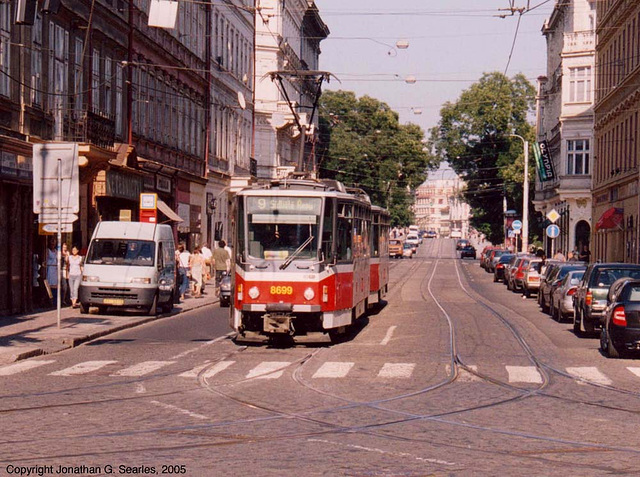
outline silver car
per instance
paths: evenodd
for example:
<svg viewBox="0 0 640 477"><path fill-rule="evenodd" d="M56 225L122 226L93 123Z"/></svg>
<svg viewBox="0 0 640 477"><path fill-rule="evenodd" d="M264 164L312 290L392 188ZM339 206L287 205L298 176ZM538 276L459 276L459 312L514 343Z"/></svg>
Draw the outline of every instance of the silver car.
<svg viewBox="0 0 640 477"><path fill-rule="evenodd" d="M573 297L577 287L584 275L584 270L575 270L567 273L559 285L552 292L550 303L550 315L559 322L573 317L574 312Z"/></svg>

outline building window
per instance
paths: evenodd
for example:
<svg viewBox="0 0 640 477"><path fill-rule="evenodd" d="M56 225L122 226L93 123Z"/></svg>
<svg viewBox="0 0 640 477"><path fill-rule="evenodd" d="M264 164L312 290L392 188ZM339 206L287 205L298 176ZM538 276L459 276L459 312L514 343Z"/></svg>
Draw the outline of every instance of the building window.
<svg viewBox="0 0 640 477"><path fill-rule="evenodd" d="M567 175L584 175L589 174L590 150L590 142L587 138L580 140L567 140Z"/></svg>
<svg viewBox="0 0 640 477"><path fill-rule="evenodd" d="M112 59L108 55L105 59L104 68L105 73L104 74L105 81L104 82L105 95L104 108L104 112L109 116L113 115L112 106L113 77L112 72Z"/></svg>
<svg viewBox="0 0 640 477"><path fill-rule="evenodd" d="M54 117L54 137L57 141L63 139L63 123L66 110L66 105L68 90L68 69L69 59L68 55L69 33L62 27L50 22L49 31L49 86L48 90L50 94L49 108Z"/></svg>
<svg viewBox="0 0 640 477"><path fill-rule="evenodd" d="M74 65L74 107L77 117L79 118L82 112L83 106L83 57L84 47L83 40L79 38L75 38Z"/></svg>
<svg viewBox="0 0 640 477"><path fill-rule="evenodd" d="M569 89L570 93L569 102L591 102L591 67L589 66L584 67L570 68L570 85Z"/></svg>
<svg viewBox="0 0 640 477"><path fill-rule="evenodd" d="M12 22L11 17L11 4L8 2L0 4L0 94L6 96L10 96L10 42L11 26Z"/></svg>
<svg viewBox="0 0 640 477"><path fill-rule="evenodd" d="M32 42L33 48L31 52L31 104L34 105L42 106L42 19L40 13L35 17L35 22L32 28Z"/></svg>
<svg viewBox="0 0 640 477"><path fill-rule="evenodd" d="M91 92L92 96L92 108L94 112L99 113L100 109L100 62L99 51L96 49L93 50L92 65L92 88Z"/></svg>
<svg viewBox="0 0 640 477"><path fill-rule="evenodd" d="M115 116L115 131L118 138L123 136L123 91L123 67L119 61L116 65L116 93Z"/></svg>

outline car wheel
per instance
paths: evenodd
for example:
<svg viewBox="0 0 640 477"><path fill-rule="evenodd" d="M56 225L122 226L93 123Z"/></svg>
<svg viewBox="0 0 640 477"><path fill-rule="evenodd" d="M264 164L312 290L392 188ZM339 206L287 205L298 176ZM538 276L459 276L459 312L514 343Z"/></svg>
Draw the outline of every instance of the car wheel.
<svg viewBox="0 0 640 477"><path fill-rule="evenodd" d="M98 313L101 314L106 314L107 310L108 307L103 305L99 305L98 308Z"/></svg>
<svg viewBox="0 0 640 477"><path fill-rule="evenodd" d="M541 310L545 313L549 313L549 306L547 306L545 302L544 295L542 295L541 302Z"/></svg>
<svg viewBox="0 0 640 477"><path fill-rule="evenodd" d="M606 354L608 358L617 359L621 357L623 353L615 347L608 333L604 327L601 333L601 349L602 347L603 336L605 341L606 349Z"/></svg>
<svg viewBox="0 0 640 477"><path fill-rule="evenodd" d="M574 313L573 330L577 337L581 335L581 323L580 325L581 317L581 313L579 309L580 308L574 308Z"/></svg>
<svg viewBox="0 0 640 477"><path fill-rule="evenodd" d="M157 314L157 305L158 297L156 293L152 302L152 303L148 309L147 314L152 316L156 316Z"/></svg>
<svg viewBox="0 0 640 477"><path fill-rule="evenodd" d="M540 308L542 306L542 302L541 300L542 294L541 290L540 290L537 297L537 303Z"/></svg>
<svg viewBox="0 0 640 477"><path fill-rule="evenodd" d="M550 301L549 310L549 315L554 319L556 319L555 312L555 308L552 300Z"/></svg>
<svg viewBox="0 0 640 477"><path fill-rule="evenodd" d="M80 302L80 312L81 314L85 314L89 313L89 305L88 305L84 303Z"/></svg>
<svg viewBox="0 0 640 477"><path fill-rule="evenodd" d="M524 290L524 295L526 298L530 298L531 294L531 293L530 289L529 289L525 287Z"/></svg>
<svg viewBox="0 0 640 477"><path fill-rule="evenodd" d="M494 283L499 281L498 280L498 279L496 274L494 273L493 281Z"/></svg>

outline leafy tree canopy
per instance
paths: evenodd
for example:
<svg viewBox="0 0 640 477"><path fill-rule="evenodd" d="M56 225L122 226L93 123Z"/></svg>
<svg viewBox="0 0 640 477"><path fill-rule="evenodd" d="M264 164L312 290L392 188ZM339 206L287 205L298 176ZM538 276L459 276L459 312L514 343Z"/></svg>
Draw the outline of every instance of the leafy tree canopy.
<svg viewBox="0 0 640 477"><path fill-rule="evenodd" d="M522 188L524 177L524 152L522 140L511 135L516 134L531 142L535 139L534 127L526 120L534 105L535 89L522 74L518 74L511 79L498 72L484 74L480 80L462 93L456 103L446 103L442 109L439 124L430 131L430 147L440 159L448 161L454 171L468 183L463 195L472 210L471 225L486 234L492 243L502 243L504 238L503 223L503 198L506 193L509 208L522 213ZM529 163L530 187L534 184L534 162L531 156ZM537 232L534 220L530 232ZM535 213L531 207L530 218Z"/></svg>
<svg viewBox="0 0 640 477"><path fill-rule="evenodd" d="M346 91L327 91L322 94L319 110L320 136L321 141L318 152L320 177L338 179L349 186L356 186L366 190L374 204L387 207L391 212L393 225L409 225L414 220L410 209L413 201L411 192L425 180L427 169L435 163L425 147L424 133L420 127L414 124L401 125L398 116L387 104L367 96L357 98L354 92Z"/></svg>

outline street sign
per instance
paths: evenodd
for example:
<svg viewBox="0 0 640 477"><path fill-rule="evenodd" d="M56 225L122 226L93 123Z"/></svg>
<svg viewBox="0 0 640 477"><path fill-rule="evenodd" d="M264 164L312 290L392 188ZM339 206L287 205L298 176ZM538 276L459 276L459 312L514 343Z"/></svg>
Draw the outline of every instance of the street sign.
<svg viewBox="0 0 640 477"><path fill-rule="evenodd" d="M523 223L519 220L514 220L511 225L511 226L514 231L523 229L522 228Z"/></svg>
<svg viewBox="0 0 640 477"><path fill-rule="evenodd" d="M516 235L514 230L509 230L508 233L508 238L514 238L515 236Z"/></svg>
<svg viewBox="0 0 640 477"><path fill-rule="evenodd" d="M39 214L38 218L38 222L42 224L57 224L58 220L58 214L47 211L48 212ZM61 215L61 223L66 224L70 224L78 220L78 215L64 212Z"/></svg>
<svg viewBox="0 0 640 477"><path fill-rule="evenodd" d="M548 237L553 239L559 236L560 232L560 230L558 226L554 224L547 226L546 230L546 234Z"/></svg>
<svg viewBox="0 0 640 477"><path fill-rule="evenodd" d="M53 223L48 223L46 224L42 224L41 227L44 232L53 233L57 233L58 229L57 224ZM73 233L73 225L70 223L62 223L60 233Z"/></svg>
<svg viewBox="0 0 640 477"><path fill-rule="evenodd" d="M79 213L79 184L78 147L77 143L45 143L33 145L33 213L38 214L44 211L57 214L60 208L64 213ZM61 185L60 192L58 185L60 181ZM57 202L60 195L60 204Z"/></svg>
<svg viewBox="0 0 640 477"><path fill-rule="evenodd" d="M553 209L546 215L547 219L553 223L554 223L560 218L560 214L554 209Z"/></svg>

